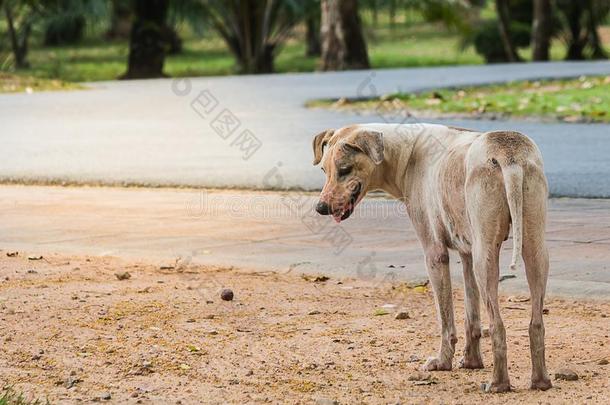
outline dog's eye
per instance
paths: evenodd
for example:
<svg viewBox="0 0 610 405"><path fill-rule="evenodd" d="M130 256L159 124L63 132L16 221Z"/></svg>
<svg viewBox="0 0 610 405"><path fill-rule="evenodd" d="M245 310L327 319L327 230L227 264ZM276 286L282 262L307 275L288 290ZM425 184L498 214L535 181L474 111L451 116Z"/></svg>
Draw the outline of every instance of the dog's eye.
<svg viewBox="0 0 610 405"><path fill-rule="evenodd" d="M352 171L352 167L351 166L349 167L340 167L338 171L338 175L342 177L347 175Z"/></svg>

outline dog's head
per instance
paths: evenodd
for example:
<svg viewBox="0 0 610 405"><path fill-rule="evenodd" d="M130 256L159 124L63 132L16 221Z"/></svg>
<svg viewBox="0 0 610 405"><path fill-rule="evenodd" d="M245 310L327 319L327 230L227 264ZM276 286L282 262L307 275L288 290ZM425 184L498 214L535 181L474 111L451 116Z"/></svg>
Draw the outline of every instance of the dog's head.
<svg viewBox="0 0 610 405"><path fill-rule="evenodd" d="M321 193L320 199L316 206L316 211L323 215L332 215L337 222L347 219L353 212L355 207L362 199L369 189L374 171L384 158L384 146L382 133L362 127L355 126L334 130L327 130L317 135L313 140L314 160L314 165L321 163L321 167L326 176L326 182ZM325 146L327 150L324 154Z"/></svg>

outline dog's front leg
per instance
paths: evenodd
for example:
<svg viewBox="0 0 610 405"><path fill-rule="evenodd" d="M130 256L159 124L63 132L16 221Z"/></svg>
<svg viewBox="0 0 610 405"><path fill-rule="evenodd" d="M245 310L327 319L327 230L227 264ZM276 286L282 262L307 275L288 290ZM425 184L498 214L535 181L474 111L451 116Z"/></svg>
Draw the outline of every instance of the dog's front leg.
<svg viewBox="0 0 610 405"><path fill-rule="evenodd" d="M451 370L453 357L457 340L454 318L451 283L449 268L449 255L446 247L441 245L434 245L425 249L426 260L426 264L429 276L434 293L441 329L441 343L439 352L437 356L429 358L422 368L427 371L442 370Z"/></svg>

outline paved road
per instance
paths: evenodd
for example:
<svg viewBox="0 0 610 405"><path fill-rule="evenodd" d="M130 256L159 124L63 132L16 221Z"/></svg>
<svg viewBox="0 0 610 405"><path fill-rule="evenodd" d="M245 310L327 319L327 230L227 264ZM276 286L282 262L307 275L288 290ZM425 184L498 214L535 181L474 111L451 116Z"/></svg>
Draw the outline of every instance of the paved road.
<svg viewBox="0 0 610 405"><path fill-rule="evenodd" d="M321 273L333 276L357 277L377 282L396 280L418 280L426 277L420 246L405 212L397 202L380 198L364 200L350 219L337 226L330 218L315 215L312 209L315 198L312 194L221 191L211 192L165 189L79 188L0 186L0 248L35 255L52 253L121 256L172 264L180 256L182 261L268 270ZM549 291L551 295L608 299L610 295L610 200L551 199L547 235L551 261ZM503 246L501 273L517 276L501 283L502 291L527 291L523 268L511 273L508 268L512 246L510 241ZM459 258L452 254L452 276L461 283L461 266L455 262Z"/></svg>
<svg viewBox="0 0 610 405"><path fill-rule="evenodd" d="M323 129L342 126L353 122L380 121L389 117L354 116L329 111L307 110L303 106L307 100L319 98L367 96L398 91L412 91L441 86L452 86L548 77L564 77L610 73L610 62L560 63L406 69L395 70L205 78L182 81L162 80L95 83L92 90L58 93L0 95L0 181L59 182L217 187L275 188L318 188L323 180L320 171L311 166L310 142L312 135ZM482 129L513 128L533 136L542 149L553 195L610 197L610 125L545 124L514 122L454 121L450 124ZM226 118L226 108L241 125L221 126L218 135L211 126L217 115ZM254 150L255 143L244 142L250 135L241 133L247 129L261 142L260 149ZM197 113L190 104L198 99Z"/></svg>

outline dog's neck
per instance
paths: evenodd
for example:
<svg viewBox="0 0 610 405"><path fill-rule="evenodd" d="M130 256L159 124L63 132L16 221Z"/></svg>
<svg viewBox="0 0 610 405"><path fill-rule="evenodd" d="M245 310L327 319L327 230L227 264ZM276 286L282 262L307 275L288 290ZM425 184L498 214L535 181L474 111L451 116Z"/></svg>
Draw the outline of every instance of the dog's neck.
<svg viewBox="0 0 610 405"><path fill-rule="evenodd" d="M421 131L415 125L408 129L397 127L401 129L388 133L384 133L384 160L375 170L373 174L370 189L379 189L406 203L414 192L417 192L416 188L421 182L422 173L417 173L418 169L425 160L433 160L438 158L438 153L442 153L445 149L438 141L430 128Z"/></svg>

